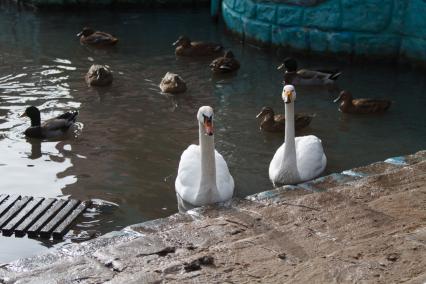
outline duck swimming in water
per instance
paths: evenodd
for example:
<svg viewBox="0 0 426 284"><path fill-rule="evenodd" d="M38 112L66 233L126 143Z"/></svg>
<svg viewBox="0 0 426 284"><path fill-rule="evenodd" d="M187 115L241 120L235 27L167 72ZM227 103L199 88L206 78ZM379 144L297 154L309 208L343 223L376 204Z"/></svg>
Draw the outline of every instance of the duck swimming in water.
<svg viewBox="0 0 426 284"><path fill-rule="evenodd" d="M24 133L27 137L34 138L42 139L51 138L57 138L63 136L68 130L76 121L78 113L77 111L73 112L67 112L57 117L48 120L41 124L41 119L40 112L38 108L34 106L29 106L26 110L20 117L29 117L31 121L31 127L27 128Z"/></svg>
<svg viewBox="0 0 426 284"><path fill-rule="evenodd" d="M169 72L167 72L160 83L159 87L163 93L181 93L186 91L187 87L185 81L177 74Z"/></svg>
<svg viewBox="0 0 426 284"><path fill-rule="evenodd" d="M76 35L81 38L80 39L80 43L82 44L86 44L95 47L99 47L99 48L111 46L115 45L118 41L118 39L110 34L103 32L99 31L95 31L95 30L89 27L84 27L81 32Z"/></svg>
<svg viewBox="0 0 426 284"><path fill-rule="evenodd" d="M184 36L180 36L177 41L173 43L173 46L176 46L175 53L178 56L209 56L218 55L222 53L223 49L222 45L214 43L204 42L192 42L188 37Z"/></svg>
<svg viewBox="0 0 426 284"><path fill-rule="evenodd" d="M297 61L293 58L286 58L282 64L276 69L281 70L285 70L284 77L284 84L299 85L333 85L337 79L342 73L337 70L324 70L326 69L319 70L297 69L298 67Z"/></svg>
<svg viewBox="0 0 426 284"><path fill-rule="evenodd" d="M336 103L340 101L339 110L344 113L355 113L362 114L375 113L379 113L384 112L388 110L392 103L390 100L382 99L369 99L367 98L353 99L352 95L349 91L343 90L339 95L334 101Z"/></svg>
<svg viewBox="0 0 426 284"><path fill-rule="evenodd" d="M108 66L103 65L93 64L90 68L85 76L85 80L88 85L91 86L107 86L111 84L113 80L113 76L111 71L109 70Z"/></svg>
<svg viewBox="0 0 426 284"><path fill-rule="evenodd" d="M232 51L229 50L225 52L225 54L221 57L217 58L209 65L212 72L216 74L220 74L231 73L236 71L240 68L240 64L232 52Z"/></svg>
<svg viewBox="0 0 426 284"><path fill-rule="evenodd" d="M269 132L284 132L285 126L285 116L281 114L275 114L272 108L267 106L262 108L260 112L256 117L262 119L260 126L261 130ZM306 127L310 124L312 120L315 116L315 114L296 113L294 118L295 122L295 127L296 131Z"/></svg>

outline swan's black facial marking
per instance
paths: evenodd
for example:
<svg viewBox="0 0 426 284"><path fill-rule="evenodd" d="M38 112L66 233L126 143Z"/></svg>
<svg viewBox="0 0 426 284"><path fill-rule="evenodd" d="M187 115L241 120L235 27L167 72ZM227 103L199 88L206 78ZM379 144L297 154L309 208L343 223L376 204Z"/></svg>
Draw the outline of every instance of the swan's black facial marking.
<svg viewBox="0 0 426 284"><path fill-rule="evenodd" d="M204 123L209 122L211 123L212 121L212 116L209 116L211 117L204 115L206 114L202 114L204 119Z"/></svg>
<svg viewBox="0 0 426 284"><path fill-rule="evenodd" d="M201 114L203 115L204 123L205 130L207 135L212 136L213 134L213 125L212 120L213 122L213 116L206 116L205 114Z"/></svg>

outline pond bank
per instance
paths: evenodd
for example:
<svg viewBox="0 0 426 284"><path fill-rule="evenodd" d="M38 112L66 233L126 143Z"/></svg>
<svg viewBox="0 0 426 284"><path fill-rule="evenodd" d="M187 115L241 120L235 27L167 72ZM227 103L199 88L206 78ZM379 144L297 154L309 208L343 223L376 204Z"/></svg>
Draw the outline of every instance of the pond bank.
<svg viewBox="0 0 426 284"><path fill-rule="evenodd" d="M426 206L426 150L412 155L395 158L331 175L306 183L290 187L284 187L233 201L228 207L216 207L200 208L185 214L176 214L166 218L131 226L120 232L114 232L88 242L66 246L58 251L4 265L0 269L0 283L104 283L159 283L164 280L168 283L186 283L190 282L253 283L329 283L333 282L422 283L426 282Z"/></svg>

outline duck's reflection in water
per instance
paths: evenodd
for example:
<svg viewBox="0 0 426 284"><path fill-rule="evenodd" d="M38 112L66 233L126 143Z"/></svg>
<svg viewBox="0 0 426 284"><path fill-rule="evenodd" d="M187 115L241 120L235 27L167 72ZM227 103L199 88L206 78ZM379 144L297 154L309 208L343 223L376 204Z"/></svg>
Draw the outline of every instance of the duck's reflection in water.
<svg viewBox="0 0 426 284"><path fill-rule="evenodd" d="M34 160L39 158L42 157L41 144L41 140L37 139L27 138L27 142L31 144L31 151L29 154L28 158Z"/></svg>

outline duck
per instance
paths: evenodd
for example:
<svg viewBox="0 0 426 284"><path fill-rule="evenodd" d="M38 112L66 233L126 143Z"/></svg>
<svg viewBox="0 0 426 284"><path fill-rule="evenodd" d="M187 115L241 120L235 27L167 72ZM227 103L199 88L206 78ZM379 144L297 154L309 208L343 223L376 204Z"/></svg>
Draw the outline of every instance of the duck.
<svg viewBox="0 0 426 284"><path fill-rule="evenodd" d="M186 82L177 74L169 72L167 72L161 81L159 86L162 92L165 93L172 93L172 94L185 92L187 89Z"/></svg>
<svg viewBox="0 0 426 284"><path fill-rule="evenodd" d="M285 114L286 118L284 143L277 149L269 166L269 177L274 186L278 184L296 184L316 178L324 171L327 163L327 159L323 149L321 140L317 137L313 135L295 137L294 105L296 98L296 92L293 85L285 85L283 89L282 96L285 106Z"/></svg>
<svg viewBox="0 0 426 284"><path fill-rule="evenodd" d="M240 68L240 64L232 52L233 51L227 50L224 54L224 55L213 60L210 65L209 65L212 72L216 74L220 74L231 73L236 71Z"/></svg>
<svg viewBox="0 0 426 284"><path fill-rule="evenodd" d="M297 61L293 58L286 58L282 64L276 69L281 70L285 70L284 77L284 84L299 85L333 85L341 74L338 70L327 70L323 69L319 70L314 70L302 69L298 70L298 65Z"/></svg>
<svg viewBox="0 0 426 284"><path fill-rule="evenodd" d="M85 74L85 79L86 83L90 86L107 86L112 84L113 78L112 72L110 71L108 66L104 65L93 64L89 69L86 75Z"/></svg>
<svg viewBox="0 0 426 284"><path fill-rule="evenodd" d="M284 132L285 126L285 116L281 114L276 115L271 107L265 105L256 117L262 119L260 126L260 130L271 132ZM296 131L307 127L315 116L315 114L299 113L295 113L295 129Z"/></svg>
<svg viewBox="0 0 426 284"><path fill-rule="evenodd" d="M342 90L339 95L334 101L335 103L340 102L339 111L346 113L368 114L371 113L381 113L387 111L390 107L392 103L390 100L384 99L372 99L366 98L354 99L351 93L346 90Z"/></svg>
<svg viewBox="0 0 426 284"><path fill-rule="evenodd" d="M178 56L210 56L222 54L223 50L223 46L219 44L215 43L203 42L193 42L186 36L180 36L173 44L176 48L174 53Z"/></svg>
<svg viewBox="0 0 426 284"><path fill-rule="evenodd" d="M115 45L118 41L118 39L110 34L105 32L97 31L89 27L84 27L81 32L78 33L77 36L80 37L80 43L82 44L86 44L92 46L101 48Z"/></svg>
<svg viewBox="0 0 426 284"><path fill-rule="evenodd" d="M175 189L178 197L187 203L194 206L204 206L210 204L227 201L232 198L234 191L234 180L223 157L219 152L215 150L214 135L214 115L213 108L209 106L201 106L197 113L197 119L199 127L199 145L192 144L182 153L179 164L177 177L175 181Z"/></svg>
<svg viewBox="0 0 426 284"><path fill-rule="evenodd" d="M21 116L22 117L29 117L31 121L31 126L25 130L24 135L30 138L46 139L51 138L57 138L65 135L72 125L76 122L76 118L78 114L78 111L70 112L66 112L54 118L48 120L41 124L41 119L40 112L38 108L34 106L29 106Z"/></svg>

